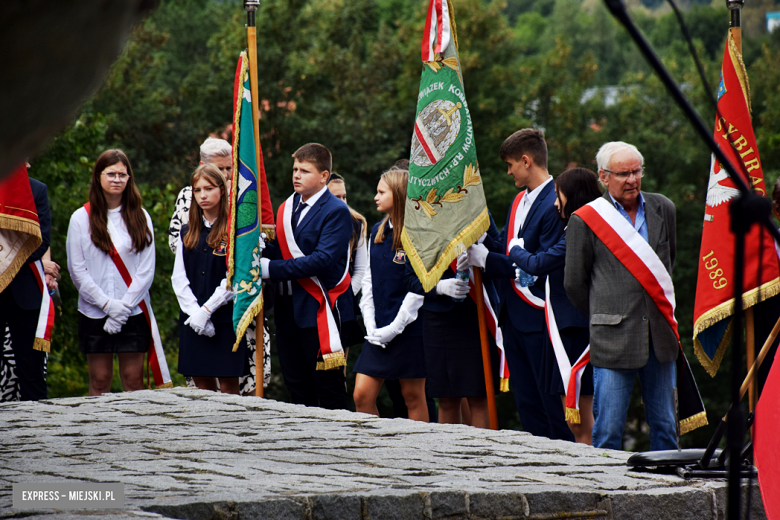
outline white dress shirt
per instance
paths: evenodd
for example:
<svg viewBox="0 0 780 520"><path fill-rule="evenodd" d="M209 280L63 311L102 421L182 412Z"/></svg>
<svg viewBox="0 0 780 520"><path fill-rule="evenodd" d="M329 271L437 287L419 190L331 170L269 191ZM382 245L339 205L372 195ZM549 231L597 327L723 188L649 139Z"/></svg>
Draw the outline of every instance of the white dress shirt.
<svg viewBox="0 0 780 520"><path fill-rule="evenodd" d="M190 286L190 282L187 277L183 257L184 246L182 237L179 236L176 253L173 273L171 277L171 282L180 307L184 313L191 316L195 312L201 307L198 302ZM229 302L233 296L232 289L227 288L226 278L223 278L210 298L204 304L212 313ZM210 229L213 223L210 224L204 217L203 222L206 227Z"/></svg>
<svg viewBox="0 0 780 520"><path fill-rule="evenodd" d="M547 184L553 180L553 176L548 176L547 180L530 192L526 188L526 193L521 201L521 205L518 216L521 230L524 227L525 221L530 210L534 202L545 186Z"/></svg>
<svg viewBox="0 0 780 520"><path fill-rule="evenodd" d="M152 284L155 271L155 248L152 222L148 213L143 210L152 239L152 244L139 253L132 252L132 240L122 218L121 207L108 210L107 215L119 234L118 243L114 242L115 247L130 264L126 266L134 279L129 287L125 284L115 264L108 254L97 248L91 240L89 218L85 208L80 208L74 212L70 220L66 244L68 267L73 282L79 292L78 311L91 319L100 319L108 315L103 309L110 299L118 299L133 307L131 315L139 315L142 311L138 305L146 297Z"/></svg>
<svg viewBox="0 0 780 520"><path fill-rule="evenodd" d="M355 256L353 266L353 273L351 279L351 285L354 296L361 290L362 282L368 267L367 239L363 235L362 226L358 246L355 252Z"/></svg>
<svg viewBox="0 0 780 520"><path fill-rule="evenodd" d="M311 208L316 202L327 190L327 186L324 186L322 189L313 195L305 202L306 206L301 212L298 219L296 226L303 220L304 216L308 213ZM302 196L298 199L300 204L302 200ZM298 208L292 208L294 212Z"/></svg>

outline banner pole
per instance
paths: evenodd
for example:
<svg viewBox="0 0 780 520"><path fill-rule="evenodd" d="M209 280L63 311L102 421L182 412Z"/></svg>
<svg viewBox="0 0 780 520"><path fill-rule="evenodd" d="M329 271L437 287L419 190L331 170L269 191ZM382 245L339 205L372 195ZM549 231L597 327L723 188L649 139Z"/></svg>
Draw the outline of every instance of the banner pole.
<svg viewBox="0 0 780 520"><path fill-rule="evenodd" d="M486 312L483 289L482 272L479 267L474 267L473 270L479 328L480 333L482 357L487 397L490 426L491 430L498 430L498 424L492 370L491 358L489 347L488 332L486 318Z"/></svg>
<svg viewBox="0 0 780 520"><path fill-rule="evenodd" d="M253 125L256 162L257 190L257 206L258 228L262 234L262 215L260 169L262 159L260 155L259 122L259 107L257 63L256 18L256 12L260 4L259 0L244 0L244 8L247 14L247 42L248 53ZM256 367L255 379L256 383L255 396L264 397L263 379L264 371L264 337L263 312L262 307L255 319L256 329L256 351L255 355Z"/></svg>

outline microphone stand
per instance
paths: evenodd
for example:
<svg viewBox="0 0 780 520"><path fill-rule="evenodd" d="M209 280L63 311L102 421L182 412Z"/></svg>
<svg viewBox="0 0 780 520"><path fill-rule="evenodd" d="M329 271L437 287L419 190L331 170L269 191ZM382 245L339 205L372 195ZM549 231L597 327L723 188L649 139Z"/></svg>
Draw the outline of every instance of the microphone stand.
<svg viewBox="0 0 780 520"><path fill-rule="evenodd" d="M744 281L744 253L745 235L754 223L758 223L766 228L776 241L780 242L780 234L771 221L771 202L748 188L747 184L715 142L711 132L691 105L654 51L652 47L630 18L622 0L605 0L605 4L612 14L626 29L648 62L700 136L727 171L741 193L733 200L730 207L732 230L735 234L735 277L734 290L735 306L733 327L738 331L742 330L743 311L742 296ZM727 448L729 452L728 477L728 518L738 520L740 512L740 494L744 433L744 418L739 404L740 382L739 377L743 352L742 337L739 333L734 335L732 350L731 383L731 407L728 413L727 430ZM718 441L714 437L700 463L701 467L707 468Z"/></svg>

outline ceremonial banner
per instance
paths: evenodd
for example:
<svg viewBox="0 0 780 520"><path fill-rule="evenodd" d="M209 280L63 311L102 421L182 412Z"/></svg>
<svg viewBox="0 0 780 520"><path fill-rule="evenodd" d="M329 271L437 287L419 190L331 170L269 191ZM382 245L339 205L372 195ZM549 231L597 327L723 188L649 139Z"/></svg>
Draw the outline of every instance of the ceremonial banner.
<svg viewBox="0 0 780 520"><path fill-rule="evenodd" d="M731 230L729 203L739 193L727 172L713 156L711 164L706 201L694 312L694 346L696 354L706 371L714 378L732 335L732 317L734 309L733 289L735 237ZM750 116L750 98L747 74L739 52L730 32L725 50L718 93L718 107L720 114L715 123L714 137L720 148L751 187L762 196L767 195L762 168ZM766 230L755 224L745 238L745 259L743 309L780 293L780 270L773 240Z"/></svg>
<svg viewBox="0 0 780 520"><path fill-rule="evenodd" d="M0 183L0 293L7 287L25 263L27 259L40 245L42 241L37 212L28 177L26 166L22 164Z"/></svg>
<svg viewBox="0 0 780 520"><path fill-rule="evenodd" d="M768 519L780 519L780 443L776 441L777 427L780 422L780 408L777 404L780 393L780 363L773 363L755 410L754 447L755 464L758 470L758 481L764 509Z"/></svg>
<svg viewBox="0 0 780 520"><path fill-rule="evenodd" d="M270 239L274 236L274 218L261 155L257 158L253 130L252 107L253 100L250 87L247 54L245 50L239 58L234 85L233 164L229 212L228 235L228 284L232 285L234 293L233 322L236 334L235 352L249 325L262 309L262 277L260 263L261 252L259 246L260 228L258 224L258 180L260 187L263 228Z"/></svg>
<svg viewBox="0 0 780 520"><path fill-rule="evenodd" d="M473 244L489 228L489 218L476 153L473 131L459 64L454 16L451 3L445 0L430 0L422 46L423 68L412 140L404 228L402 235L403 247L426 292L433 289L443 273L462 250Z"/></svg>

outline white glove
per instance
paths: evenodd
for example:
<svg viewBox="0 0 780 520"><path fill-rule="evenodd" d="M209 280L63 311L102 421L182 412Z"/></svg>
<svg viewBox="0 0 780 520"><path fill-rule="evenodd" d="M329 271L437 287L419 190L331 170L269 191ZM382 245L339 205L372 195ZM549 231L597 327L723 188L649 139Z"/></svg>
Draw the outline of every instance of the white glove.
<svg viewBox="0 0 780 520"><path fill-rule="evenodd" d="M106 321L103 328L108 334L112 335L116 334L121 331L122 327L124 323L117 320L113 317L109 316Z"/></svg>
<svg viewBox="0 0 780 520"><path fill-rule="evenodd" d="M461 271L468 271L470 265L468 259L468 255L467 251L463 251L457 258L456 270Z"/></svg>
<svg viewBox="0 0 780 520"><path fill-rule="evenodd" d="M197 334L212 337L215 332L213 324L210 322L211 312L205 309L205 307L200 307L185 321L185 325L190 326Z"/></svg>
<svg viewBox="0 0 780 520"><path fill-rule="evenodd" d="M262 274L262 278L263 280L268 279L270 278L269 271L269 269L270 259L266 258L261 258L260 261Z"/></svg>
<svg viewBox="0 0 780 520"><path fill-rule="evenodd" d="M370 343L381 346L383 348L403 331L402 327L395 321L386 326L376 329L373 334L370 334L365 337Z"/></svg>
<svg viewBox="0 0 780 520"><path fill-rule="evenodd" d="M259 240L258 245L260 253L261 252L265 249L266 245L265 241L267 237L266 233L261 232L259 236Z"/></svg>
<svg viewBox="0 0 780 520"><path fill-rule="evenodd" d="M122 325L126 323L132 311L132 308L120 300L114 299L110 299L104 309L107 314Z"/></svg>
<svg viewBox="0 0 780 520"><path fill-rule="evenodd" d="M366 335L367 333L366 339L374 334L376 330L376 326L375 319L372 314L369 319L365 312L363 315L365 328L366 328Z"/></svg>
<svg viewBox="0 0 780 520"><path fill-rule="evenodd" d="M454 278L450 278L448 279L440 280L435 287L437 295L449 296L455 299L460 299L465 298L469 291L469 286L467 281Z"/></svg>
<svg viewBox="0 0 780 520"><path fill-rule="evenodd" d="M479 244L475 244L469 247L467 251L468 255L468 262L470 266L475 267L479 267L484 269L486 264L486 260L489 252L486 246L485 246L480 243Z"/></svg>
<svg viewBox="0 0 780 520"><path fill-rule="evenodd" d="M486 232L478 239L477 244L483 244L487 236L487 234Z"/></svg>
<svg viewBox="0 0 780 520"><path fill-rule="evenodd" d="M521 247L519 248L524 249L524 239L522 238L514 238L510 241L509 246L509 250L510 252L512 248L516 246Z"/></svg>

